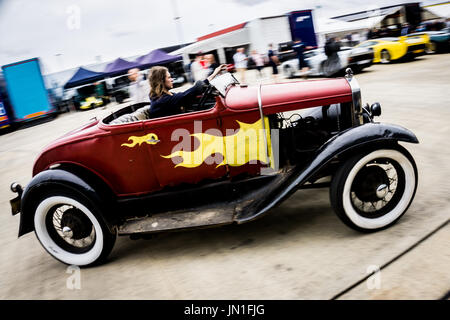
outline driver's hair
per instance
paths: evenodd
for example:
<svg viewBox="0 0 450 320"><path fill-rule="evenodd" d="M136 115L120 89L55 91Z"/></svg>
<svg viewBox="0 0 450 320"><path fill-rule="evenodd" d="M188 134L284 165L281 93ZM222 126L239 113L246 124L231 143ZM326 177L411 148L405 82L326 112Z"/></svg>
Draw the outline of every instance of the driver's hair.
<svg viewBox="0 0 450 320"><path fill-rule="evenodd" d="M165 85L165 80L167 71L169 70L165 67L159 66L155 66L150 69L149 83L150 85L150 97L153 98L158 98L162 96L164 94L170 94Z"/></svg>

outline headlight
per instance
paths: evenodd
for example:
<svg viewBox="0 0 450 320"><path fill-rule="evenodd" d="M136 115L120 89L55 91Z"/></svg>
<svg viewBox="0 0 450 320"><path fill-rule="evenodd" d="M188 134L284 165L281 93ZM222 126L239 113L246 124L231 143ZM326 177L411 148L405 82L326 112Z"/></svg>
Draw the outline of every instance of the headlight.
<svg viewBox="0 0 450 320"><path fill-rule="evenodd" d="M376 102L372 104L370 108L370 112L372 117L379 116L381 115L381 105L377 102Z"/></svg>

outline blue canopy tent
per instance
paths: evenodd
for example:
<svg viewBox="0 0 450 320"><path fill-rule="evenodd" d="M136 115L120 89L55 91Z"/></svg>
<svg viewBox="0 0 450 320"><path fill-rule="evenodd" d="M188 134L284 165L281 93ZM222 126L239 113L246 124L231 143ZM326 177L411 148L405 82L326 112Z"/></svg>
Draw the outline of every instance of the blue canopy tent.
<svg viewBox="0 0 450 320"><path fill-rule="evenodd" d="M183 59L181 55L176 55L176 56L168 54L162 50L156 49L149 53L140 57L138 57L135 61L139 66L142 69L144 69L152 67L152 66L161 65L169 63Z"/></svg>
<svg viewBox="0 0 450 320"><path fill-rule="evenodd" d="M111 77L118 76L124 74L126 74L130 69L139 67L140 66L138 63L125 60L121 58L117 58L117 59L110 63L106 66L103 72L108 76Z"/></svg>
<svg viewBox="0 0 450 320"><path fill-rule="evenodd" d="M75 87L101 80L105 78L105 74L101 72L96 72L89 70L80 67L64 86L64 89L72 88Z"/></svg>

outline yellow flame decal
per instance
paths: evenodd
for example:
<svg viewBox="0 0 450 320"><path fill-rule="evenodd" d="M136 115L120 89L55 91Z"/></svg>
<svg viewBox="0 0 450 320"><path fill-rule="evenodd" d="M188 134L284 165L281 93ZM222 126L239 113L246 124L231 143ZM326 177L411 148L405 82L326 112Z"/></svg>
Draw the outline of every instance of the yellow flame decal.
<svg viewBox="0 0 450 320"><path fill-rule="evenodd" d="M137 144L139 144L139 146L143 143L151 144L152 145L157 143L158 142L148 141L151 140L158 140L158 139L157 135L153 133L150 133L146 135L141 137L135 136L130 136L127 140L132 142L130 143L125 143L120 146L125 146L131 148L135 146Z"/></svg>
<svg viewBox="0 0 450 320"><path fill-rule="evenodd" d="M224 137L211 135L204 133L198 133L190 135L197 138L200 142L200 147L193 151L178 151L166 156L160 155L164 158L180 157L184 160L174 166L179 167L194 168L200 166L206 159L214 154L222 154L223 161L218 163L217 167L227 164L231 166L241 166L248 163L256 163L256 161L267 164L267 157L265 145L264 132L261 119L251 124L249 124L237 121L240 126L236 133ZM267 148L269 155L270 166L274 167L274 162L271 144L270 134L270 130L266 130ZM268 118L265 118L265 127L270 129Z"/></svg>

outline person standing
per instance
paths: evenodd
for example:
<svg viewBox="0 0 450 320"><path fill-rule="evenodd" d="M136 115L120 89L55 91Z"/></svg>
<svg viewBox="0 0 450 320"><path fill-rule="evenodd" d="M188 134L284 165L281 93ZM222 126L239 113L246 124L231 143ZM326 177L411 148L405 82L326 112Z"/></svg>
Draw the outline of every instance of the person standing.
<svg viewBox="0 0 450 320"><path fill-rule="evenodd" d="M341 67L340 63L340 59L338 53L340 50L339 38L330 37L327 41L324 48L325 52L327 56L327 60L324 61L322 67L322 72L323 72L325 76L330 76L334 74L339 71Z"/></svg>
<svg viewBox="0 0 450 320"><path fill-rule="evenodd" d="M268 55L269 60L269 64L272 68L272 77L274 82L277 82L278 78L278 70L277 66L280 64L279 59L276 53L273 49L273 45L271 44L269 44Z"/></svg>
<svg viewBox="0 0 450 320"><path fill-rule="evenodd" d="M237 49L235 54L233 56L234 64L237 71L239 75L241 82L241 83L245 83L245 71L247 70L247 66L248 58L245 54L244 52L246 51L242 47Z"/></svg>
<svg viewBox="0 0 450 320"><path fill-rule="evenodd" d="M191 71L192 77L194 82L201 80L204 80L207 76L208 69L204 67L204 63L203 54L202 52L198 52L194 61L192 62L191 67Z"/></svg>
<svg viewBox="0 0 450 320"><path fill-rule="evenodd" d="M309 69L309 67L304 57L304 50L308 50L313 48L310 46L306 46L306 44L302 42L303 41L299 38L297 39L296 39L292 47L292 49L296 52L299 63L299 69L304 76L306 77L306 75Z"/></svg>
<svg viewBox="0 0 450 320"><path fill-rule="evenodd" d="M210 76L219 65L216 61L214 55L215 54L207 54L205 55L206 65L207 70L208 68L207 76Z"/></svg>
<svg viewBox="0 0 450 320"><path fill-rule="evenodd" d="M408 23L403 23L401 31L401 35L400 33L401 36L406 36L409 32L409 28L410 28Z"/></svg>
<svg viewBox="0 0 450 320"><path fill-rule="evenodd" d="M360 38L360 34L358 32L354 32L351 37L351 46L355 46L358 45L361 39Z"/></svg>
<svg viewBox="0 0 450 320"><path fill-rule="evenodd" d="M144 102L149 102L149 96L150 88L147 82L148 81L144 81L143 76L139 73L140 69L136 68L133 68L128 71L128 77L130 81L129 90L130 97L133 104Z"/></svg>
<svg viewBox="0 0 450 320"><path fill-rule="evenodd" d="M252 56L250 56L253 61L258 72L260 78L262 78L262 70L264 66L264 57L255 50L252 50L251 55Z"/></svg>

